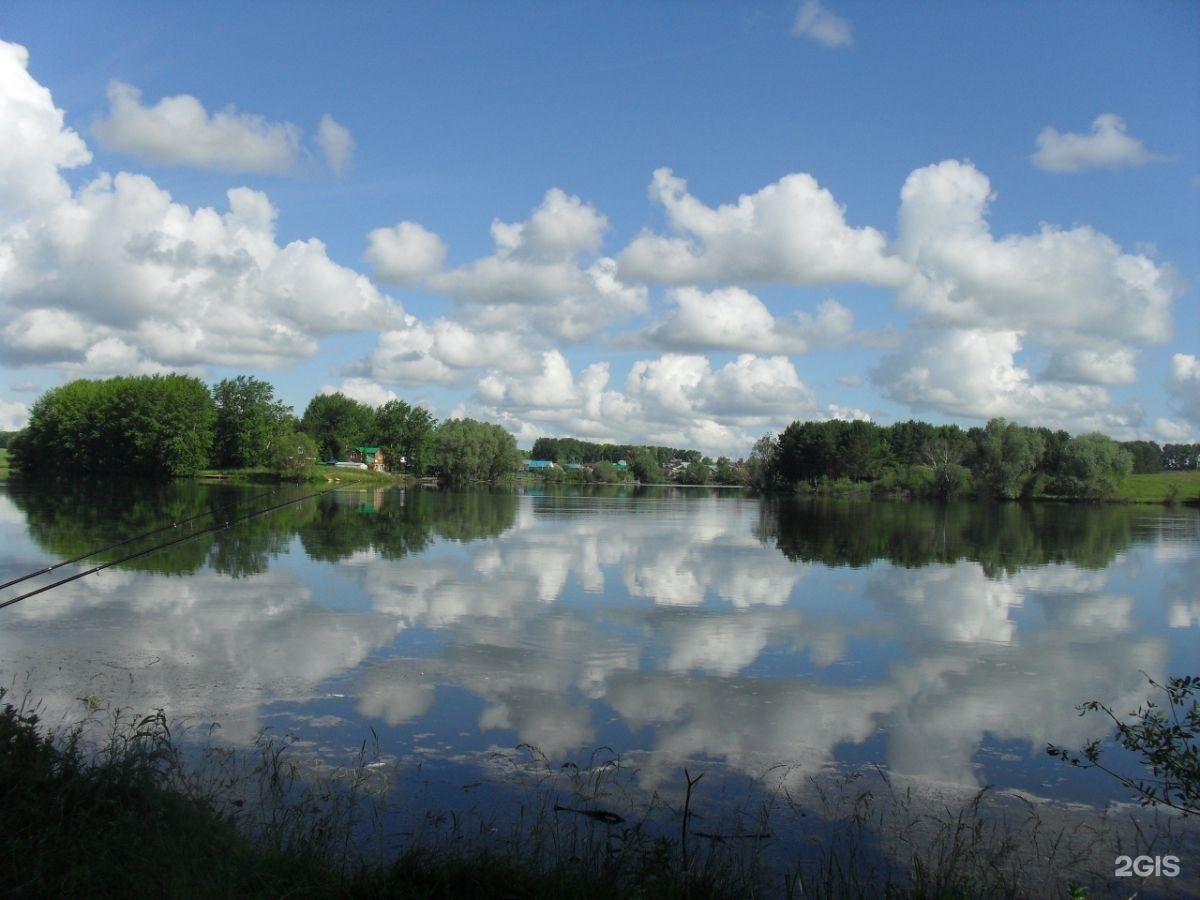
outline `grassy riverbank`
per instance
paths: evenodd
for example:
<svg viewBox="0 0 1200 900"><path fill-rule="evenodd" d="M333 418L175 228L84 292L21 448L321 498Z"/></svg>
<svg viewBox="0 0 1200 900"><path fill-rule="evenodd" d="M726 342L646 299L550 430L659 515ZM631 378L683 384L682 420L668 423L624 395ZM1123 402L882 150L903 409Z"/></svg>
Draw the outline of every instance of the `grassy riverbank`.
<svg viewBox="0 0 1200 900"><path fill-rule="evenodd" d="M1125 477L1118 490L1116 500L1125 502L1158 504L1175 503L1200 504L1200 470L1193 471L1163 472L1148 474L1136 474Z"/></svg>
<svg viewBox="0 0 1200 900"><path fill-rule="evenodd" d="M308 467L295 476L288 476L264 467L233 469L214 469L202 470L194 476L197 480L241 484L277 483L287 481L300 483L357 485L362 487L404 485L417 483L418 479L412 476L402 474L380 473L356 468L313 465Z"/></svg>

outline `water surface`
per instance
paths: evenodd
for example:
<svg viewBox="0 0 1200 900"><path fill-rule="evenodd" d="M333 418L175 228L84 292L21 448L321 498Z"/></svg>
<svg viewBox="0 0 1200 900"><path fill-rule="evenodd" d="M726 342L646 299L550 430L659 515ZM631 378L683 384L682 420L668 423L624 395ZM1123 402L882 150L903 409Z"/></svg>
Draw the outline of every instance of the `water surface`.
<svg viewBox="0 0 1200 900"><path fill-rule="evenodd" d="M1111 782L1071 771L1043 753L1047 741L1076 747L1106 733L1103 720L1075 715L1075 704L1093 698L1130 710L1146 696L1145 677L1194 671L1200 645L1200 514L1152 507L774 501L709 490L617 489L588 493L391 490L332 492L117 566L0 611L0 678L41 699L52 716L78 716L87 702L152 709L198 724L218 722L220 741L247 744L264 726L296 734L312 752L338 758L373 732L390 757L485 771L491 751L527 744L557 763L605 746L638 762L638 783L648 790L673 780L684 763L753 780L782 763L791 782L874 763L915 782L967 788L990 784L1035 795L1100 804L1126 796ZM0 494L0 581L202 511L224 519L310 491L302 488L105 484L46 489L13 482Z"/></svg>

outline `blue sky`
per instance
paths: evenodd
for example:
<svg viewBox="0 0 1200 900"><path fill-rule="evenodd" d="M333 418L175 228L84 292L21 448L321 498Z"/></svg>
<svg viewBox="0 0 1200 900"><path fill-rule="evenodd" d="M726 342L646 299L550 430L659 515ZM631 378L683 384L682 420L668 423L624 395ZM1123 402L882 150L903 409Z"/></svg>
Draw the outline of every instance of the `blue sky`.
<svg viewBox="0 0 1200 900"><path fill-rule="evenodd" d="M981 423L991 416L1166 441L1200 439L1200 227L1200 14L1194 4L810 3L798 4L197 4L9 4L0 31L0 426L18 426L38 391L74 377L175 370L215 379L244 371L271 379L298 413L316 391L336 388L373 403L395 396L430 404L439 416L468 415L505 423L526 447L538 433L671 443L742 455L756 436L798 418L861 417Z"/></svg>

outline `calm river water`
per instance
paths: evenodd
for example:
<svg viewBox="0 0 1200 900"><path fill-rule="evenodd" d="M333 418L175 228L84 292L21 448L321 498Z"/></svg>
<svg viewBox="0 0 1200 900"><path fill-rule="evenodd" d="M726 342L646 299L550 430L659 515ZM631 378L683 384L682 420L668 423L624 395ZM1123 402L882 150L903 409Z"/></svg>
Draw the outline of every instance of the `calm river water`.
<svg viewBox="0 0 1200 900"><path fill-rule="evenodd" d="M652 489L575 492L453 492L394 489L329 493L104 571L0 611L0 679L44 702L50 717L79 718L86 702L154 709L197 725L220 722L219 741L245 745L264 727L293 734L314 753L341 756L375 732L384 755L484 772L495 751L531 744L556 765L604 746L637 762L639 784L648 789L677 778L682 763L753 780L782 762L793 780L878 763L894 774L943 786L993 786L1098 805L1125 795L1111 782L1069 769L1043 752L1047 741L1075 747L1106 733L1103 720L1075 715L1075 704L1093 698L1130 710L1147 696L1145 677L1194 672L1200 652L1200 513L1151 507L764 501L728 491ZM300 488L114 484L52 491L11 483L0 492L0 581L169 522L211 510L226 518L312 490ZM5 597L54 577L7 589Z"/></svg>

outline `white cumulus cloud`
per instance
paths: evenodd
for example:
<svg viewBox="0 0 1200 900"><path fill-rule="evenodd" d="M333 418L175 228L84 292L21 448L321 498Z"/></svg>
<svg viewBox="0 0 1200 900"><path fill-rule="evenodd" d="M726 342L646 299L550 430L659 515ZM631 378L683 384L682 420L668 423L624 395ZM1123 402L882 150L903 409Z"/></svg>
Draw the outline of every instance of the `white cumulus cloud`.
<svg viewBox="0 0 1200 900"><path fill-rule="evenodd" d="M1066 384L1038 381L1014 359L1022 345L1018 331L971 328L951 328L926 334L914 333L904 348L885 357L871 373L872 383L885 396L914 408L979 419L998 417L1078 431L1100 431L1122 437L1133 437L1141 415L1140 409L1118 406L1101 386L1085 384Z"/></svg>
<svg viewBox="0 0 1200 900"><path fill-rule="evenodd" d="M1064 133L1047 126L1036 138L1037 150L1031 158L1034 164L1045 171L1073 173L1095 168L1115 168L1123 166L1139 166L1162 158L1147 151L1142 141L1127 134L1125 121L1115 113L1105 113L1095 118L1090 134Z"/></svg>
<svg viewBox="0 0 1200 900"><path fill-rule="evenodd" d="M853 42L853 29L848 21L824 6L817 0L805 0L800 7L792 27L792 33L797 36L807 37L827 47L833 48L850 46Z"/></svg>
<svg viewBox="0 0 1200 900"><path fill-rule="evenodd" d="M497 249L493 254L460 267L428 274L425 285L473 308L470 314L475 324L489 328L533 328L564 341L584 341L609 324L643 313L647 304L646 288L621 283L614 260L598 255L608 222L594 207L553 187L526 221L511 223L495 220L490 229Z"/></svg>
<svg viewBox="0 0 1200 900"><path fill-rule="evenodd" d="M92 133L111 149L132 154L149 161L230 172L285 173L292 171L298 163L301 151L299 127L287 122L272 122L260 115L240 113L232 106L211 114L196 97L186 94L161 98L154 106L143 105L140 89L114 80L108 87L109 112L92 125Z"/></svg>
<svg viewBox="0 0 1200 900"><path fill-rule="evenodd" d="M760 299L745 289L737 287L719 288L709 292L693 287L680 287L667 292L675 307L662 321L650 329L647 336L652 342L669 349L697 351L722 349L771 353L802 354L813 346L835 346L849 342L853 333L853 313L831 297L821 302L815 314L796 312L784 317L775 317Z"/></svg>
<svg viewBox="0 0 1200 900"><path fill-rule="evenodd" d="M920 309L930 320L958 326L1037 332L1044 342L1064 335L1097 337L1122 342L1160 343L1171 337L1171 304L1181 290L1177 274L1142 254L1127 253L1110 238L1084 225L1066 231L1044 223L1037 234L992 237L985 216L993 193L988 178L969 163L950 160L916 170L908 176L901 193L898 247L917 272L898 294L901 305Z"/></svg>
<svg viewBox="0 0 1200 900"><path fill-rule="evenodd" d="M716 370L706 356L670 353L633 363L623 391L609 388L609 363L591 363L575 375L566 359L557 349L544 352L538 370L525 374L489 373L479 381L476 397L483 415L500 421L518 435L567 434L599 440L634 440L663 445L697 447L712 453L744 454L753 440L750 430L781 426L795 417L819 417L815 397L786 357L743 354Z"/></svg>
<svg viewBox="0 0 1200 900"><path fill-rule="evenodd" d="M1137 353L1134 349L1110 342L1101 342L1093 346L1058 347L1053 351L1042 377L1047 380L1072 382L1084 384L1126 384L1135 382L1137 378Z"/></svg>
<svg viewBox="0 0 1200 900"><path fill-rule="evenodd" d="M391 228L377 228L368 234L368 248L363 257L374 266L376 275L380 280L400 284L414 284L439 270L445 258L446 248L440 237L416 222L404 221Z"/></svg>
<svg viewBox="0 0 1200 900"><path fill-rule="evenodd" d="M399 399L397 394L376 382L366 378L356 377L342 379L340 386L324 385L319 393L323 395L338 393L376 409L389 401Z"/></svg>
<svg viewBox="0 0 1200 900"><path fill-rule="evenodd" d="M21 45L0 41L0 230L28 212L66 200L70 190L58 170L78 167L91 161L91 153L77 133L64 125L64 112L54 105L51 93L28 74L28 51ZM0 279L5 275L5 260L0 249Z"/></svg>
<svg viewBox="0 0 1200 900"><path fill-rule="evenodd" d="M887 239L872 227L853 228L846 223L843 207L808 173L791 174L751 195L742 195L736 203L711 208L687 192L687 183L666 167L654 171L649 197L664 206L670 226L679 236L669 237L646 232L635 238L619 255L619 272L623 279L672 284L691 284L701 282L783 282L797 284L856 281L897 286L910 275L907 263L887 253Z"/></svg>
<svg viewBox="0 0 1200 900"><path fill-rule="evenodd" d="M507 372L531 372L537 367L530 339L518 333L509 331L476 331L459 322L443 318L427 324L410 316L400 325L381 332L375 347L367 357L346 367L345 374L389 383L411 385L433 383L450 384L463 383L471 369L489 368Z"/></svg>
<svg viewBox="0 0 1200 900"><path fill-rule="evenodd" d="M265 194L242 187L227 191L227 209L185 207L147 176L125 173L101 174L72 191L61 172L91 158L79 136L65 127L50 94L28 75L26 51L16 45L0 43L0 266L0 351L7 363L52 365L76 375L195 369L213 364L262 369L315 354L319 337L336 332L390 327L404 312L364 276L331 261L322 242L314 238L279 244L275 231L276 211Z"/></svg>
<svg viewBox="0 0 1200 900"><path fill-rule="evenodd" d="M342 178L348 170L356 145L353 137L348 129L334 120L329 114L324 114L320 119L316 138L317 144L329 167L337 178Z"/></svg>

